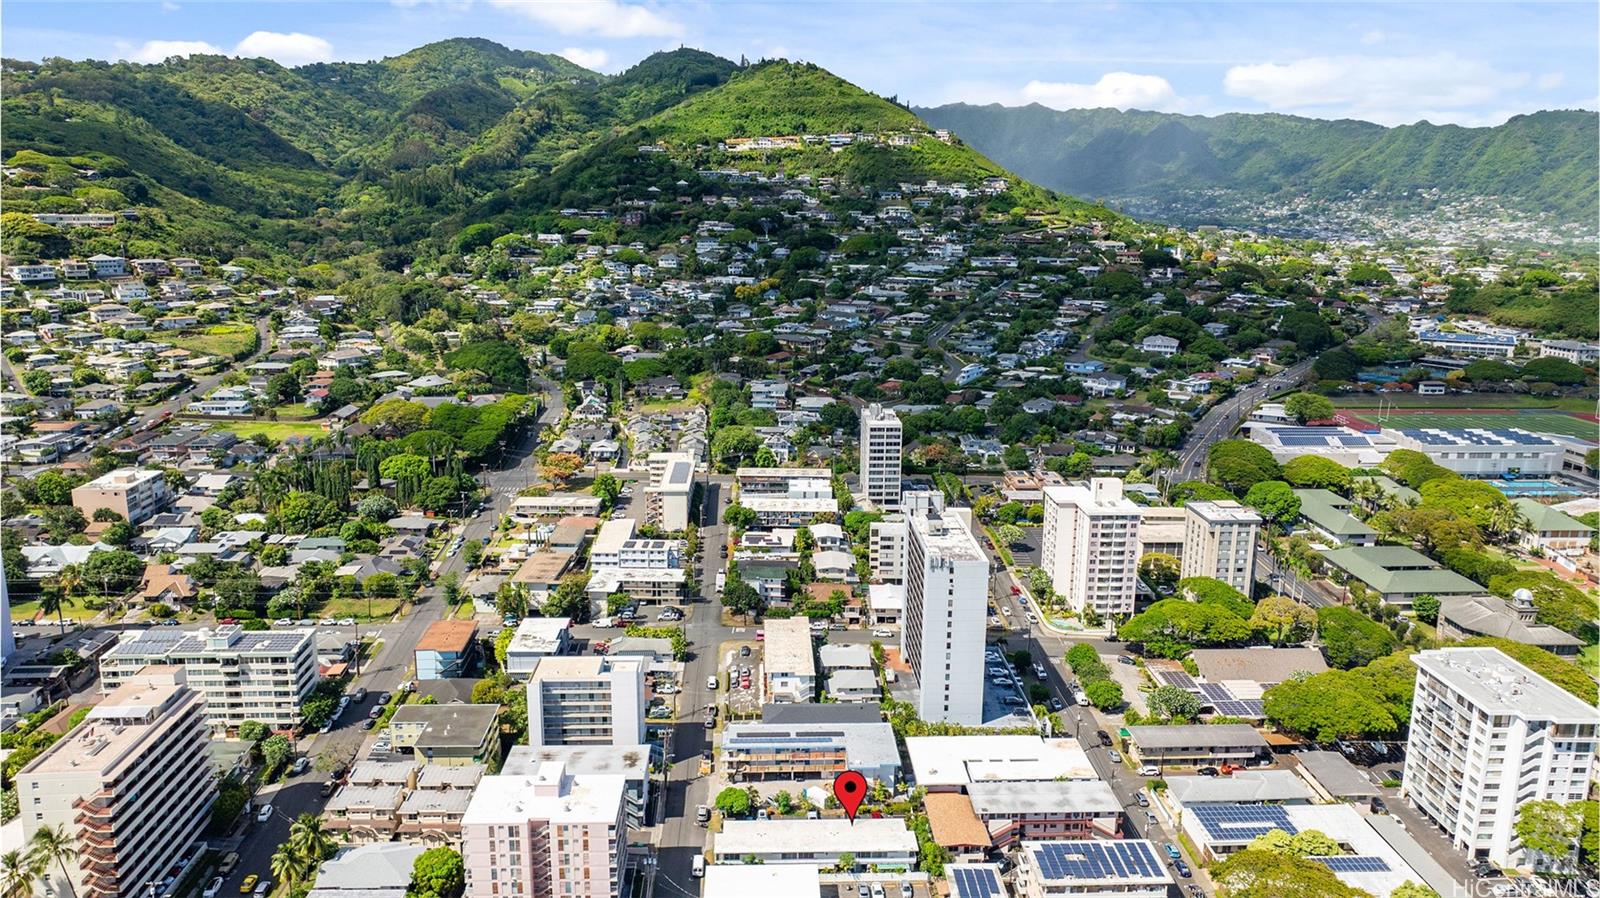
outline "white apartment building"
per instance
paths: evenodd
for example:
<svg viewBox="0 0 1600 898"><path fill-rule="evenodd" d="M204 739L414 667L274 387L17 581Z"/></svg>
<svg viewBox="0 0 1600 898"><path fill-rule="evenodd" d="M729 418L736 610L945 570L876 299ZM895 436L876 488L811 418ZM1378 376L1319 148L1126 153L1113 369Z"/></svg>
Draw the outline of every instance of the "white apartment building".
<svg viewBox="0 0 1600 898"><path fill-rule="evenodd" d="M527 687L530 745L643 745L645 740L644 659L640 657L552 656L539 659L533 667Z"/></svg>
<svg viewBox="0 0 1600 898"><path fill-rule="evenodd" d="M1191 501L1184 506L1185 516L1184 546L1181 558L1181 576L1185 578L1197 576L1214 578L1225 582L1247 595L1251 593L1257 537L1263 520L1257 513L1235 501Z"/></svg>
<svg viewBox="0 0 1600 898"><path fill-rule="evenodd" d="M953 512L912 514L907 520L905 621L901 636L903 653L918 678L920 688L918 713L921 719L971 725L982 724L985 630L987 611L989 562L972 534L968 522Z"/></svg>
<svg viewBox="0 0 1600 898"><path fill-rule="evenodd" d="M827 468L775 468L739 467L735 476L741 496L762 495L797 495L796 481L823 481L831 496L832 471Z"/></svg>
<svg viewBox="0 0 1600 898"><path fill-rule="evenodd" d="M474 791L462 822L462 852L465 869L465 894L474 898L616 898L623 893L626 868L621 858L628 842L623 799L628 780L622 775L572 774L561 760L539 762L530 773L485 776Z"/></svg>
<svg viewBox="0 0 1600 898"><path fill-rule="evenodd" d="M904 583L906 544L908 528L905 519L874 521L869 526L869 559L871 578L877 582L890 583Z"/></svg>
<svg viewBox="0 0 1600 898"><path fill-rule="evenodd" d="M682 567L684 544L682 540L638 538L634 535L637 522L629 517L604 522L590 548L590 565L592 570L611 569L645 569L658 570Z"/></svg>
<svg viewBox="0 0 1600 898"><path fill-rule="evenodd" d="M1600 344L1558 339L1556 340L1545 340L1540 347L1539 356L1560 358L1581 365L1590 365L1600 359Z"/></svg>
<svg viewBox="0 0 1600 898"><path fill-rule="evenodd" d="M172 497L163 472L156 469L124 468L111 471L72 490L72 504L91 521L95 511L105 508L116 512L132 524L138 524L166 508Z"/></svg>
<svg viewBox="0 0 1600 898"><path fill-rule="evenodd" d="M204 695L209 726L218 734L234 730L246 720L256 720L275 728L289 728L301 722L301 705L320 680L316 654L316 638L313 630L246 631L237 625L222 625L213 630L182 631L174 628L158 628L123 634L118 645L99 660L103 687L109 692L137 675L147 665L160 664L179 665L185 669L188 687Z"/></svg>
<svg viewBox="0 0 1600 898"><path fill-rule="evenodd" d="M66 862L74 893L82 898L113 898L120 895L142 895L153 885L159 895L169 889L168 873L209 822L216 793L203 696L187 686L181 667L148 667L110 691L82 723L27 764L15 777L23 842L40 829L62 826L72 837L79 856ZM57 868L48 873L54 895L64 893Z"/></svg>
<svg viewBox="0 0 1600 898"><path fill-rule="evenodd" d="M1069 605L1079 613L1091 608L1100 615L1125 615L1133 613L1136 594L1140 508L1123 495L1123 481L1115 478L1094 478L1087 484L1044 487L1044 519L1041 566L1050 576L1054 591L1064 596Z"/></svg>
<svg viewBox="0 0 1600 898"><path fill-rule="evenodd" d="M811 702L816 695L817 672L809 619L802 617L768 620L765 625L764 663L762 669L764 683L765 701L777 703L798 703Z"/></svg>
<svg viewBox="0 0 1600 898"><path fill-rule="evenodd" d="M874 403L861 410L859 444L861 487L869 504L881 509L899 509L901 494L903 433L900 420L893 411Z"/></svg>
<svg viewBox="0 0 1600 898"><path fill-rule="evenodd" d="M654 524L668 531L681 531L687 528L694 481L694 459L686 453L655 453L647 459L653 480L645 489L647 523Z"/></svg>
<svg viewBox="0 0 1600 898"><path fill-rule="evenodd" d="M1512 829L1520 806L1532 800L1576 801L1585 798L1594 770L1597 735L1597 710L1498 650L1485 647L1427 650L1411 657L1418 670L1403 777L1403 795L1445 832L1458 850L1503 866L1548 865L1548 858L1526 856Z"/></svg>

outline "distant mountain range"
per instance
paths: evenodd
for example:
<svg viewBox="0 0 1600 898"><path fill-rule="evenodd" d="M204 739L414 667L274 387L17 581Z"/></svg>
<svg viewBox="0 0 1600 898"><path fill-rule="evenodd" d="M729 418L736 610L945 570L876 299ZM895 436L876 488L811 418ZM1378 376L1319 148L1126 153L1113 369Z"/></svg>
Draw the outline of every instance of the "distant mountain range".
<svg viewBox="0 0 1600 898"><path fill-rule="evenodd" d="M588 71L556 55L514 50L484 39L451 39L375 62L314 64L289 69L268 60L196 55L153 65L55 59L40 63L4 59L0 80L8 163L16 167L3 192L8 212L141 209L138 235L211 256L271 248L302 257L310 246L323 259L431 240L434 251L448 249L471 224L526 230L531 216L629 201L640 207L721 188L698 172L729 165L831 177L871 187L932 178L971 181L1010 174L961 141L943 143L909 110L806 63L766 62L745 66L690 48L656 53L615 77ZM717 144L727 138L840 133L915 135L904 142L867 141L835 151L818 143L750 155L721 152ZM1012 177L1014 199L1104 215Z"/></svg>
<svg viewBox="0 0 1600 898"><path fill-rule="evenodd" d="M1274 114L1231 114L1209 117L1108 109L1055 110L1036 104L1020 107L953 104L913 110L932 125L949 130L1000 164L1045 187L1087 198L1142 200L1181 205L1199 191L1221 190L1261 199L1301 195L1334 200L1369 191L1365 200L1406 210L1432 201L1417 192L1434 188L1449 197L1498 196L1507 208L1554 215L1564 222L1594 223L1600 205L1595 171L1600 170L1600 116L1590 111L1549 111L1517 116L1500 126L1483 128L1418 124L1390 128L1355 120L1321 120Z"/></svg>

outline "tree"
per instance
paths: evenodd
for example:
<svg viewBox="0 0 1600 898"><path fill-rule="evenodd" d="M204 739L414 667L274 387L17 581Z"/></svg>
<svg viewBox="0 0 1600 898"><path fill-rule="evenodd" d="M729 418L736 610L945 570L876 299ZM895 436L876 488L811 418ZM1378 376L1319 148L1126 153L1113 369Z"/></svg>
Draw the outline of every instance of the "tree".
<svg viewBox="0 0 1600 898"><path fill-rule="evenodd" d="M1290 460L1282 466L1283 479L1294 488L1319 488L1344 493L1352 488L1352 475L1349 469L1330 459L1314 455L1303 455Z"/></svg>
<svg viewBox="0 0 1600 898"><path fill-rule="evenodd" d="M1393 651L1396 645L1394 636L1388 628L1351 608L1335 606L1317 609L1318 627L1324 646L1324 654L1330 664L1336 668L1347 669L1363 666Z"/></svg>
<svg viewBox="0 0 1600 898"><path fill-rule="evenodd" d="M309 533L317 529L338 525L342 517L339 509L332 501L317 493L296 491L287 494L280 502L272 514L279 530L285 533Z"/></svg>
<svg viewBox="0 0 1600 898"><path fill-rule="evenodd" d="M1159 600L1124 623L1118 630L1119 638L1142 645L1147 653L1158 657L1177 658L1187 654L1194 646L1243 644L1252 632L1246 620L1222 605L1194 602L1175 598Z"/></svg>
<svg viewBox="0 0 1600 898"><path fill-rule="evenodd" d="M759 451L763 444L761 438L752 427L743 425L731 425L720 428L712 439L710 446L710 455L716 461L724 465L733 465L741 461L750 459Z"/></svg>
<svg viewBox="0 0 1600 898"><path fill-rule="evenodd" d="M290 826L288 847L305 861L308 872L314 872L320 863L333 853L335 846L333 838L324 828L321 818L314 813L301 813Z"/></svg>
<svg viewBox="0 0 1600 898"><path fill-rule="evenodd" d="M360 517L366 520L376 522L385 522L394 517L398 512L398 508L395 502L385 495L373 494L362 499L357 505L357 512Z"/></svg>
<svg viewBox="0 0 1600 898"><path fill-rule="evenodd" d="M1196 480L1181 483L1171 489L1171 500L1174 505L1180 506L1189 501L1197 500L1208 501L1225 501L1235 499L1234 495L1221 487L1202 481Z"/></svg>
<svg viewBox="0 0 1600 898"><path fill-rule="evenodd" d="M1323 420L1331 418L1336 411L1333 402L1326 397L1315 393L1297 392L1284 401L1284 411L1301 424L1314 420Z"/></svg>
<svg viewBox="0 0 1600 898"><path fill-rule="evenodd" d="M4 898L20 898L31 893L33 883L41 872L33 861L20 848L0 854L0 895Z"/></svg>
<svg viewBox="0 0 1600 898"><path fill-rule="evenodd" d="M1207 473L1209 480L1237 495L1244 493L1257 483L1279 479L1281 472L1279 466L1267 449L1247 440L1231 439L1215 443L1208 452Z"/></svg>
<svg viewBox="0 0 1600 898"><path fill-rule="evenodd" d="M1250 627L1269 641L1277 645L1302 642L1312 634L1317 623L1316 612L1311 608L1282 595L1268 596L1257 604L1249 620Z"/></svg>
<svg viewBox="0 0 1600 898"><path fill-rule="evenodd" d="M621 493L621 483L612 473L602 473L594 478L590 488L593 495L600 498L604 509L609 509L614 506Z"/></svg>
<svg viewBox="0 0 1600 898"><path fill-rule="evenodd" d="M1340 347L1321 354L1313 365L1313 372L1321 381L1353 381L1363 365L1353 352Z"/></svg>
<svg viewBox="0 0 1600 898"><path fill-rule="evenodd" d="M71 504L71 491L79 483L76 479L55 471L47 470L40 473L33 479L32 484L36 500L41 506L65 506Z"/></svg>
<svg viewBox="0 0 1600 898"><path fill-rule="evenodd" d="M1157 688L1146 696L1146 703L1151 713L1159 717L1177 722L1195 720L1201 712L1201 703L1195 695L1177 686L1165 685Z"/></svg>
<svg viewBox="0 0 1600 898"><path fill-rule="evenodd" d="M68 833L62 823L54 826L42 826L30 837L27 850L32 865L41 875L53 865L58 867L72 896L76 896L76 891L67 868L67 862L76 860L78 853L76 837Z"/></svg>
<svg viewBox="0 0 1600 898"><path fill-rule="evenodd" d="M1095 679L1087 682L1084 687L1085 693L1093 707L1103 711L1108 711L1122 706L1124 699L1123 690L1118 682L1108 679Z"/></svg>
<svg viewBox="0 0 1600 898"><path fill-rule="evenodd" d="M736 503L728 506L723 513L724 522L730 527L737 530L744 530L754 525L756 518L755 511Z"/></svg>
<svg viewBox="0 0 1600 898"><path fill-rule="evenodd" d="M751 805L749 794L746 790L730 786L719 792L714 801L715 807L726 817L742 818L749 813Z"/></svg>
<svg viewBox="0 0 1600 898"><path fill-rule="evenodd" d="M544 615L548 617L565 617L579 623L588 618L589 605L586 592L590 575L582 572L565 575L550 596L543 608Z"/></svg>
<svg viewBox="0 0 1600 898"><path fill-rule="evenodd" d="M259 743L269 735L270 731L265 723L255 720L244 720L237 729L237 734L239 739L252 745Z"/></svg>
<svg viewBox="0 0 1600 898"><path fill-rule="evenodd" d="M1257 482L1249 488L1244 497L1244 504L1256 509L1267 521L1274 524L1291 522L1300 511L1301 501L1286 482L1275 480Z"/></svg>
<svg viewBox="0 0 1600 898"><path fill-rule="evenodd" d="M1314 829L1302 830L1292 834L1280 829L1273 829L1253 840L1247 845L1248 850L1270 851L1300 857L1326 857L1343 855L1347 853L1339 843L1322 832Z"/></svg>
<svg viewBox="0 0 1600 898"><path fill-rule="evenodd" d="M1005 546L1012 546L1022 541L1024 534L1023 530L1018 526L1011 524L1004 524L997 528L995 532L1000 543Z"/></svg>
<svg viewBox="0 0 1600 898"><path fill-rule="evenodd" d="M1583 810L1580 802L1561 803L1551 800L1535 800L1519 804L1513 830L1525 849L1548 857L1555 868L1568 867L1583 830Z"/></svg>
<svg viewBox="0 0 1600 898"><path fill-rule="evenodd" d="M1179 582L1181 567L1179 560L1170 554L1162 553L1150 553L1140 559L1138 569L1140 577L1159 595L1170 594Z"/></svg>
<svg viewBox="0 0 1600 898"><path fill-rule="evenodd" d="M421 853L415 860L408 895L414 898L458 898L464 891L464 864L462 856L456 851L448 847L435 847Z"/></svg>
<svg viewBox="0 0 1600 898"><path fill-rule="evenodd" d="M1225 898L1371 898L1368 893L1345 884L1324 864L1281 852L1248 849L1234 854L1212 868L1212 879L1219 887L1219 894Z"/></svg>
<svg viewBox="0 0 1600 898"><path fill-rule="evenodd" d="M1301 734L1321 743L1329 743L1343 739L1387 738L1398 732L1402 722L1388 705L1370 688L1371 680L1355 672L1335 670L1309 676L1296 676L1270 687L1263 695L1263 706L1267 718L1282 729Z"/></svg>
<svg viewBox="0 0 1600 898"><path fill-rule="evenodd" d="M1431 625L1436 623L1441 608L1440 599L1430 594L1422 594L1413 600L1412 609L1419 621Z"/></svg>
<svg viewBox="0 0 1600 898"><path fill-rule="evenodd" d="M559 486L576 474L585 465L582 457L576 454L562 452L547 455L541 467L541 473L544 478Z"/></svg>
<svg viewBox="0 0 1600 898"><path fill-rule="evenodd" d="M285 843L280 845L269 859L269 872L280 882L292 885L298 883L307 873L307 861Z"/></svg>
<svg viewBox="0 0 1600 898"><path fill-rule="evenodd" d="M269 771L276 771L280 769L286 764L293 752L291 744L283 734L273 734L260 743L259 747L264 767Z"/></svg>
<svg viewBox="0 0 1600 898"><path fill-rule="evenodd" d="M1389 898L1440 898L1439 893L1433 889L1408 879L1390 892Z"/></svg>

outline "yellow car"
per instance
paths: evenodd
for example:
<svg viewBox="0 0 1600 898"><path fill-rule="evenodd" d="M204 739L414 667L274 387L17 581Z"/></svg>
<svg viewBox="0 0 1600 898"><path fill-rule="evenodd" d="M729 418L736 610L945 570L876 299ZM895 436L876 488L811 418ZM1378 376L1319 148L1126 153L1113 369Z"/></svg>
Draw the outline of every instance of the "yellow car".
<svg viewBox="0 0 1600 898"><path fill-rule="evenodd" d="M253 889L260 877L257 874L250 874L245 877L238 891L242 894L249 894Z"/></svg>

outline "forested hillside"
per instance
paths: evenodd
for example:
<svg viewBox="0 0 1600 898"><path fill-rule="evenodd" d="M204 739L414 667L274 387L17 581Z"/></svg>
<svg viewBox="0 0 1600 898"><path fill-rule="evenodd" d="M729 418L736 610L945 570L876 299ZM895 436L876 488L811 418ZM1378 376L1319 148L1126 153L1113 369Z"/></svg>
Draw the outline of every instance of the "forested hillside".
<svg viewBox="0 0 1600 898"><path fill-rule="evenodd" d="M1022 107L951 105L916 110L933 125L950 129L994 160L1045 186L1083 196L1165 198L1181 190L1217 188L1261 196L1306 192L1329 199L1364 190L1386 193L1399 206L1416 190L1436 189L1450 195L1500 196L1509 206L1531 212L1551 212L1568 221L1593 222L1600 204L1594 173L1600 162L1600 117L1588 111L1551 111L1518 116L1493 129L1422 123L1390 128L1354 120L1329 121L1274 114L1231 114L1209 117L1108 109L1055 110L1036 104Z"/></svg>

